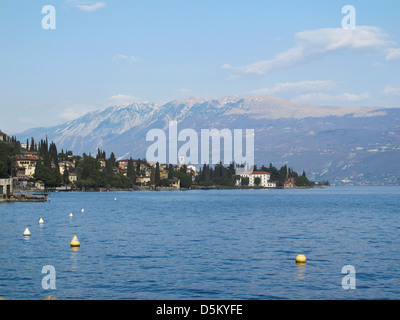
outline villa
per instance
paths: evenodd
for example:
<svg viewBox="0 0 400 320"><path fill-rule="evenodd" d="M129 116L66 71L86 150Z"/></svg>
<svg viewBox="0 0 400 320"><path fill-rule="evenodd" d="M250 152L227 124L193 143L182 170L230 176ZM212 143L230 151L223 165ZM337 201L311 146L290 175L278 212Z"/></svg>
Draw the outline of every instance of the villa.
<svg viewBox="0 0 400 320"><path fill-rule="evenodd" d="M33 178L36 168L36 164L39 159L38 153L34 152L26 152L20 155L17 155L16 160L16 166L18 171L17 175L19 179L28 179Z"/></svg>
<svg viewBox="0 0 400 320"><path fill-rule="evenodd" d="M240 173L240 178L237 182L237 186L242 184L242 179L244 178L248 178L249 182L248 186L253 187L257 186L267 188L273 188L277 187L275 182L271 182L270 179L271 174L267 172L263 171L255 171L251 172L245 172L241 174Z"/></svg>

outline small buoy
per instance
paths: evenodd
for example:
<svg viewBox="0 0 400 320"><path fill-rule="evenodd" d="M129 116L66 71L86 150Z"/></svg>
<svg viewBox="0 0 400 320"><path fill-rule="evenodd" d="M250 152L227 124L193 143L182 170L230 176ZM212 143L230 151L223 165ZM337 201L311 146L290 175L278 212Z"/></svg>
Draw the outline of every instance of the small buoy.
<svg viewBox="0 0 400 320"><path fill-rule="evenodd" d="M41 217L39 220L39 224L44 224L44 221Z"/></svg>
<svg viewBox="0 0 400 320"><path fill-rule="evenodd" d="M302 254L301 254L297 256L296 259L296 263L299 264L306 264L306 256Z"/></svg>
<svg viewBox="0 0 400 320"><path fill-rule="evenodd" d="M117 199L115 196L114 200L116 201Z"/></svg>
<svg viewBox="0 0 400 320"><path fill-rule="evenodd" d="M23 236L31 236L31 234L28 228L26 228L23 234Z"/></svg>
<svg viewBox="0 0 400 320"><path fill-rule="evenodd" d="M84 209L81 209L81 212L84 213Z"/></svg>
<svg viewBox="0 0 400 320"><path fill-rule="evenodd" d="M72 218L74 216L73 213L70 213L69 216L70 217Z"/></svg>
<svg viewBox="0 0 400 320"><path fill-rule="evenodd" d="M75 235L72 240L70 244L71 247L80 247L80 242L78 240L77 236Z"/></svg>

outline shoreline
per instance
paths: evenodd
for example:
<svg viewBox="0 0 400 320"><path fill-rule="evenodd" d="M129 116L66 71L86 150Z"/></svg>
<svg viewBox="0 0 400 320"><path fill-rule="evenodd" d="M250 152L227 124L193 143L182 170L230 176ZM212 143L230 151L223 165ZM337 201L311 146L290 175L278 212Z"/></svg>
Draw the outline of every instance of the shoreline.
<svg viewBox="0 0 400 320"><path fill-rule="evenodd" d="M158 188L148 186L142 187L137 186L136 188L97 188L89 189L78 190L80 189L72 190L49 190L53 193L78 192L122 192L151 191L179 191L202 190L206 191L211 190L286 190L309 189L319 189L327 186L312 186L308 187L302 186L289 188L279 187L268 188L260 187L237 187L215 186L199 186L188 188L180 188L156 187ZM36 192L35 193L42 193L44 192L41 190L30 189L32 190L16 190L15 195L19 194Z"/></svg>
<svg viewBox="0 0 400 320"><path fill-rule="evenodd" d="M11 195L9 195L5 197L0 197L0 203L10 203L23 202L28 203L28 202L32 203L45 202L50 201L50 197L48 193L38 193L34 192L36 193L15 193Z"/></svg>

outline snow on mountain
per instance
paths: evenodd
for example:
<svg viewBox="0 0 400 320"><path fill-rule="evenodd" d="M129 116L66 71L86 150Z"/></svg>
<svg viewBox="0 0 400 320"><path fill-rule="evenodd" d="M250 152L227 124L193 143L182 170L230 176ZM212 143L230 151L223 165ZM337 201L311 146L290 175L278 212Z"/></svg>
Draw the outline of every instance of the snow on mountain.
<svg viewBox="0 0 400 320"><path fill-rule="evenodd" d="M217 99L197 97L173 101L162 105L153 103L140 103L106 107L87 114L80 118L55 127L31 129L16 135L22 142L32 137L37 141L48 136L49 141L54 141L60 149L71 150L76 154L89 153L95 154L98 147L109 153L113 151L117 158L123 157L144 158L151 143L146 141L146 133L153 128L167 130L169 121L177 120L179 129L192 128L198 132L202 129L255 129L256 163L281 165L286 163L298 170L305 170L315 179L329 179L338 183L343 180L358 183L368 183L372 181L386 181L386 183L400 183L400 162L392 160L400 158L400 109L391 109L363 107L354 108L318 106L295 103L272 97L256 96L250 97L228 96ZM377 148L378 152L366 152Z"/></svg>

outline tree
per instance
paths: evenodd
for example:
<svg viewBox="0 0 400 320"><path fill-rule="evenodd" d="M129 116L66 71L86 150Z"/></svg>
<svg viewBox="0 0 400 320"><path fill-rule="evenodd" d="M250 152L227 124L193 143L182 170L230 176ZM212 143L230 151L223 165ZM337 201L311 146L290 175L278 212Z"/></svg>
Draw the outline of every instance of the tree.
<svg viewBox="0 0 400 320"><path fill-rule="evenodd" d="M7 142L0 141L0 178L9 178L12 174L12 159L15 154L15 152L12 144Z"/></svg>
<svg viewBox="0 0 400 320"><path fill-rule="evenodd" d="M36 147L35 142L33 136L31 139L30 151L32 152L36 150Z"/></svg>
<svg viewBox="0 0 400 320"><path fill-rule="evenodd" d="M112 152L109 159L110 164L113 169L116 165L116 159L114 153Z"/></svg>
<svg viewBox="0 0 400 320"><path fill-rule="evenodd" d="M130 158L128 162L127 169L127 177L131 178L132 184L136 184L136 172L133 160Z"/></svg>
<svg viewBox="0 0 400 320"><path fill-rule="evenodd" d="M44 182L46 188L47 187L57 187L61 185L61 176L58 168L50 168L44 165L42 161L38 161L36 165L35 174L34 173L34 178L36 181L40 180Z"/></svg>
<svg viewBox="0 0 400 320"><path fill-rule="evenodd" d="M258 186L261 184L261 178L257 177L254 179L254 182L257 187Z"/></svg>
<svg viewBox="0 0 400 320"><path fill-rule="evenodd" d="M248 186L249 184L249 178L248 177L244 177L243 179L242 177L241 184L243 186Z"/></svg>
<svg viewBox="0 0 400 320"><path fill-rule="evenodd" d="M132 180L128 177L120 173L117 174L112 177L112 187L119 188L131 188L132 186Z"/></svg>
<svg viewBox="0 0 400 320"><path fill-rule="evenodd" d="M184 173L180 171L175 171L173 176L180 179L180 186L183 188L190 188L192 184L192 179L191 174Z"/></svg>
<svg viewBox="0 0 400 320"><path fill-rule="evenodd" d="M154 185L156 180L155 177L155 169L153 168L151 168L150 179L150 185Z"/></svg>
<svg viewBox="0 0 400 320"><path fill-rule="evenodd" d="M307 187L312 186L312 184L308 179L306 176L306 174L304 170L302 174L302 175L297 178L296 181L296 186L303 186Z"/></svg>
<svg viewBox="0 0 400 320"><path fill-rule="evenodd" d="M62 177L63 182L65 185L69 185L70 183L69 176L69 172L66 166L67 165L64 165L64 169L63 178Z"/></svg>
<svg viewBox="0 0 400 320"><path fill-rule="evenodd" d="M159 164L157 161L155 171L155 184L156 186L160 186L160 171Z"/></svg>
<svg viewBox="0 0 400 320"><path fill-rule="evenodd" d="M168 179L173 179L174 172L174 168L172 164L169 164L168 169Z"/></svg>

